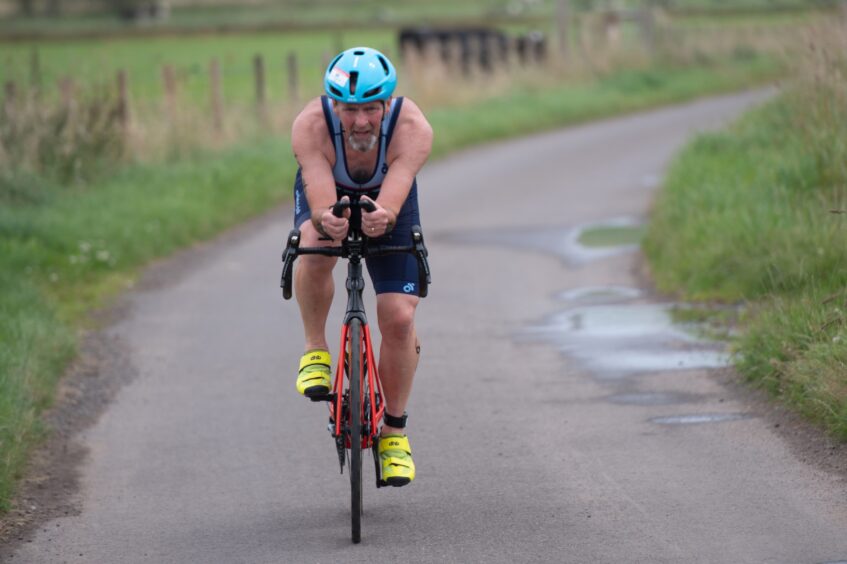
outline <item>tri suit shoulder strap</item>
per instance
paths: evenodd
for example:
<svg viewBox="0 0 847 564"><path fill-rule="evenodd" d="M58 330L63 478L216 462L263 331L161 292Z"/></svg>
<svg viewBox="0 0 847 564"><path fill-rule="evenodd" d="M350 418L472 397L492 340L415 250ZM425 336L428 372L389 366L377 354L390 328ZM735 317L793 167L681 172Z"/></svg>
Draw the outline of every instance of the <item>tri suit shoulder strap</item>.
<svg viewBox="0 0 847 564"><path fill-rule="evenodd" d="M321 101L322 107L329 134L335 149L337 149L336 145L337 143L336 137L338 132L336 132L334 124L334 119L333 111L331 107L331 103L326 95L321 95Z"/></svg>
<svg viewBox="0 0 847 564"><path fill-rule="evenodd" d="M386 146L390 143L398 117L400 113L403 103L404 97L401 96L396 98L388 126L386 132Z"/></svg>

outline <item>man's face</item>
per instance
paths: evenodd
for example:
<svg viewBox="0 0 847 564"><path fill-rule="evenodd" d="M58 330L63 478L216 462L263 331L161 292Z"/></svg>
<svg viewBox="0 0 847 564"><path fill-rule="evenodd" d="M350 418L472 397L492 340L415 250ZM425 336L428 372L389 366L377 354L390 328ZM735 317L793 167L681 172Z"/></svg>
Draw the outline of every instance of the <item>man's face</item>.
<svg viewBox="0 0 847 564"><path fill-rule="evenodd" d="M362 104L349 104L335 101L334 108L347 135L346 141L353 150L363 152L368 152L378 143L381 122L384 116L385 108L383 101L379 100Z"/></svg>

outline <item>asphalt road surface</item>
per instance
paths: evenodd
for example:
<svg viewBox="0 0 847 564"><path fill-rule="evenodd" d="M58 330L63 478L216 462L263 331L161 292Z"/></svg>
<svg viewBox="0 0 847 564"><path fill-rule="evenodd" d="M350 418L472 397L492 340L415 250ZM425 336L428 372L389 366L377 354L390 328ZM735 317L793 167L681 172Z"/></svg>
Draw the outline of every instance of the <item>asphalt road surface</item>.
<svg viewBox="0 0 847 564"><path fill-rule="evenodd" d="M365 465L363 542L352 546L349 536L349 484L339 473L324 406L298 397L293 384L302 343L296 304L282 301L278 287L280 249L292 222L289 208L241 236L205 247L196 261L190 252L158 269L155 283L143 284L129 295L127 313L105 332L126 349L131 376L100 419L77 437L88 453L82 466L75 513L41 524L31 541L19 544L9 563L244 563L315 562L822 563L847 559L847 510L844 478L803 461L753 406L707 368L721 361L718 352L661 324L664 309L639 276L639 254L630 247L595 252L575 244L576 228L600 221L644 221L660 178L673 153L696 131L717 127L767 96L767 92L721 97L470 150L427 166L419 178L423 223L430 249L434 283L417 316L423 352L409 411L409 433L419 474L409 487L374 489L372 467ZM334 343L345 300L337 299L330 320L330 343ZM339 292L345 271L338 267Z"/></svg>

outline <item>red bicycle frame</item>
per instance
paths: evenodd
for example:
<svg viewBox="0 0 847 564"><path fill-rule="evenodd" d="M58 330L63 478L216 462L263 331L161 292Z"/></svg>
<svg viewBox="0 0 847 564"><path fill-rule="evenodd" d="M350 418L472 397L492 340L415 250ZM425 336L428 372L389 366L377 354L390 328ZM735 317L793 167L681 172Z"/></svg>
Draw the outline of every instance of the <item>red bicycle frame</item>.
<svg viewBox="0 0 847 564"><path fill-rule="evenodd" d="M362 381L359 390L368 390L369 406L369 413L365 414L365 396L361 394L359 409L362 414L362 421L370 421L370 427L369 432L362 436L362 449L371 448L373 441L378 435L377 423L381 420L385 408L384 403L381 399L384 395L374 355L372 342L368 323L363 323L361 355L358 359ZM339 360L333 386L334 401L329 403L330 415L335 424L334 436L339 436L342 432L342 417L337 415L343 413L342 404L346 361ZM347 345L350 335L349 322L342 326L340 350L345 356L353 348ZM377 406L377 392L381 400ZM364 381L367 377L367 388Z"/></svg>

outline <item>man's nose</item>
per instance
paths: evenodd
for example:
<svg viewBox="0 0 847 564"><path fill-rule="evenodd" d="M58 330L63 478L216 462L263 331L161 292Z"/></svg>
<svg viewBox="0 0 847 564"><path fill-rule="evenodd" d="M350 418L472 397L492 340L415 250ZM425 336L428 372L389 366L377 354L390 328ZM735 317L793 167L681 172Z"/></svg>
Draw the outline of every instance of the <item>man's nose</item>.
<svg viewBox="0 0 847 564"><path fill-rule="evenodd" d="M367 113L361 110L356 112L355 117L355 124L358 126L365 126L369 125L369 121Z"/></svg>

